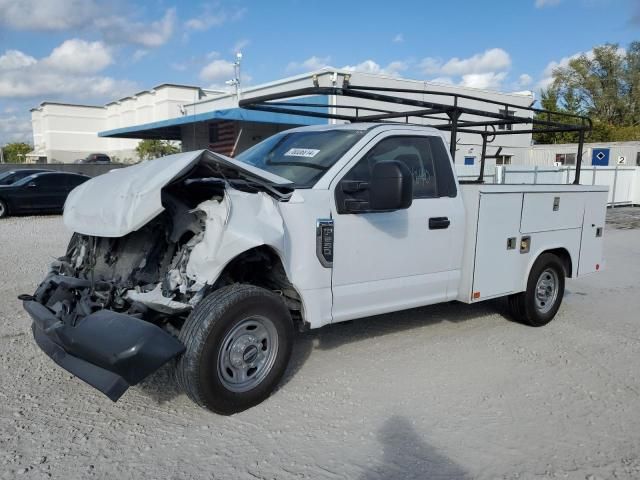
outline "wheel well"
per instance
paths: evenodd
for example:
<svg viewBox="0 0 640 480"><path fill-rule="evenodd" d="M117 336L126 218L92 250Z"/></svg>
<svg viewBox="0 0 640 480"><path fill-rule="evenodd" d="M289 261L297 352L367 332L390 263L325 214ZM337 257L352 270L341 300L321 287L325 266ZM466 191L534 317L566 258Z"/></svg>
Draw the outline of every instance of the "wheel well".
<svg viewBox="0 0 640 480"><path fill-rule="evenodd" d="M269 246L263 245L243 252L228 263L214 285L214 290L227 285L238 283L249 284L270 290L281 295L292 314L294 320L301 319L301 298L288 278L282 262L276 251Z"/></svg>
<svg viewBox="0 0 640 480"><path fill-rule="evenodd" d="M570 255L567 249L563 248L557 248L553 249L547 250L540 254L549 253L556 255L562 262L565 271L565 275L570 278L573 276L573 269L572 260Z"/></svg>

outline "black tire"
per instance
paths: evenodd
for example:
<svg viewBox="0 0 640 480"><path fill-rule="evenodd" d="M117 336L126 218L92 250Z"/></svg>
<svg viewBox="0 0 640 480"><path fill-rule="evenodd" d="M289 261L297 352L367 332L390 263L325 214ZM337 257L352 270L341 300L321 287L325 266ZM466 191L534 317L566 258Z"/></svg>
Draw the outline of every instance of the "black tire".
<svg viewBox="0 0 640 480"><path fill-rule="evenodd" d="M555 316L562 302L565 286L565 271L563 263L556 255L549 253L544 253L537 259L533 265L528 279L526 292L510 295L508 299L510 311L513 318L519 322L534 327L539 327L548 324ZM557 284L557 290L551 299L546 303L536 298L538 282L543 274L547 277L555 277L554 280Z"/></svg>
<svg viewBox="0 0 640 480"><path fill-rule="evenodd" d="M4 218L8 216L9 214L9 212L7 204L1 198L0 200L0 218Z"/></svg>
<svg viewBox="0 0 640 480"><path fill-rule="evenodd" d="M268 290L250 285L237 284L221 288L206 296L194 309L187 319L178 337L186 347L185 353L177 360L177 382L191 399L199 405L221 414L232 414L254 406L266 399L274 390L283 376L291 355L293 340L293 324L290 314L283 301L276 295ZM272 341L270 347L276 344L275 353L269 353L272 362L270 367L264 367L258 372L265 377L248 391L232 391L226 383L221 369L232 353L222 354L223 344L227 343L226 352L237 351L229 347L233 345L241 347L239 340L231 344L228 335L236 329L250 322L252 318L267 319L275 327L272 334L277 336L277 342ZM242 362L246 361L247 349L240 356ZM252 338L249 332L244 332L244 338ZM238 333L237 339L243 338L242 334Z"/></svg>

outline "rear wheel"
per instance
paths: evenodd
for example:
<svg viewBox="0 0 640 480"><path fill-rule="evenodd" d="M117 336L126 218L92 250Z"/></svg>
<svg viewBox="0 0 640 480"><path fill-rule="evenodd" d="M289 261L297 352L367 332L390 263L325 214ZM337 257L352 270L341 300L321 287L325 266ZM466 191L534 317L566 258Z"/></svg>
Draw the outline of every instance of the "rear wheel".
<svg viewBox="0 0 640 480"><path fill-rule="evenodd" d="M4 217L8 216L8 209L6 204L4 201L0 199L0 218L4 218Z"/></svg>
<svg viewBox="0 0 640 480"><path fill-rule="evenodd" d="M187 349L177 362L177 381L192 400L200 405L218 413L229 414L244 410L261 402L271 394L284 374L291 354L293 338L293 325L288 309L278 296L265 289L249 285L232 285L218 290L205 297L196 307L184 324L179 337Z"/></svg>
<svg viewBox="0 0 640 480"><path fill-rule="evenodd" d="M565 271L561 260L554 254L547 253L541 255L535 262L532 268L528 279L526 291L508 297L511 315L519 322L536 327L546 325L554 318L562 302L565 284Z"/></svg>

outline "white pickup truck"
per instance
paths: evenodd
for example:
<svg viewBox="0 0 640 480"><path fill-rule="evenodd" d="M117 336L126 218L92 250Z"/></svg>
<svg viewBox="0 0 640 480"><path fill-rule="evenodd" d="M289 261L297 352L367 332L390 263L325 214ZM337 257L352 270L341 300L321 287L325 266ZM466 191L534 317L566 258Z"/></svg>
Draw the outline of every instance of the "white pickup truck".
<svg viewBox="0 0 640 480"><path fill-rule="evenodd" d="M328 324L452 300L471 303L508 295L513 317L527 325L543 326L554 318L562 302L566 277L577 277L601 269L607 187L571 185L459 185L441 131L426 127L387 123L356 123L297 128L272 136L233 159L207 151L181 153L111 172L86 182L70 193L63 218L73 236L66 254L58 260L34 294L21 296L32 319L35 341L57 363L116 401L126 390L175 357L177 381L195 403L226 415L258 404L274 390L287 367L296 328L318 328Z"/></svg>

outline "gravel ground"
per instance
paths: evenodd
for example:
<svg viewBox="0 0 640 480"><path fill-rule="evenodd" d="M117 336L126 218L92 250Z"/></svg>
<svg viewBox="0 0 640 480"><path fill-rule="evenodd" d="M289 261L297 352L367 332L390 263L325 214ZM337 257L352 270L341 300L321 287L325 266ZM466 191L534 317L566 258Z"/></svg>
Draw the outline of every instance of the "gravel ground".
<svg viewBox="0 0 640 480"><path fill-rule="evenodd" d="M502 302L473 305L449 304L375 317L298 335L292 366L278 392L261 405L235 416L221 417L196 407L173 385L168 367L128 393L116 404L55 366L32 342L28 320L15 296L32 292L53 256L63 253L68 236L59 216L11 218L0 222L0 262L4 272L0 281L0 478L171 478L242 479L539 478L640 478L640 297L637 283L640 276L640 228L640 209L615 209L606 236L607 270L590 277L568 282L565 301L555 321L543 329L528 328L506 320Z"/></svg>

